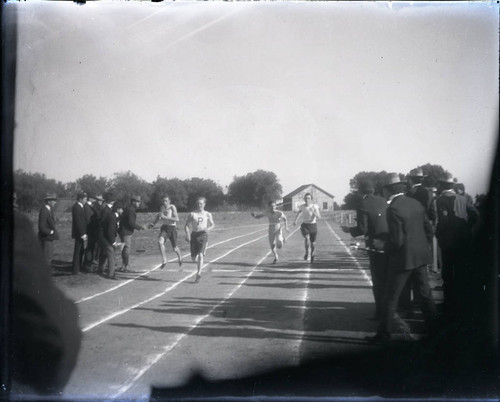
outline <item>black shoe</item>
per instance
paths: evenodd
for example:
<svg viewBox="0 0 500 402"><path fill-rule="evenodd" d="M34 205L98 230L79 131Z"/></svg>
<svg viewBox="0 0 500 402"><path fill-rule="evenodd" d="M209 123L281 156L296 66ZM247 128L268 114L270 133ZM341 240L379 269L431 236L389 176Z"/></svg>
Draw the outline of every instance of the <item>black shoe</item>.
<svg viewBox="0 0 500 402"><path fill-rule="evenodd" d="M160 267L160 269L164 269L167 264L167 262L163 262Z"/></svg>
<svg viewBox="0 0 500 402"><path fill-rule="evenodd" d="M310 262L313 263L314 261L315 256L313 255L311 255L311 259Z"/></svg>
<svg viewBox="0 0 500 402"><path fill-rule="evenodd" d="M108 276L108 279L113 280L117 280L116 276L113 274L112 276Z"/></svg>
<svg viewBox="0 0 500 402"><path fill-rule="evenodd" d="M273 264L277 264L278 263L278 259L276 257L273 261Z"/></svg>
<svg viewBox="0 0 500 402"><path fill-rule="evenodd" d="M309 257L307 252L304 256L304 260L307 261Z"/></svg>
<svg viewBox="0 0 500 402"><path fill-rule="evenodd" d="M390 341L390 337L389 335L385 335L378 333L376 335L372 336L366 336L365 339L368 342L372 344L384 344Z"/></svg>
<svg viewBox="0 0 500 402"><path fill-rule="evenodd" d="M194 281L195 283L199 283L201 276L200 274L196 274L195 280Z"/></svg>

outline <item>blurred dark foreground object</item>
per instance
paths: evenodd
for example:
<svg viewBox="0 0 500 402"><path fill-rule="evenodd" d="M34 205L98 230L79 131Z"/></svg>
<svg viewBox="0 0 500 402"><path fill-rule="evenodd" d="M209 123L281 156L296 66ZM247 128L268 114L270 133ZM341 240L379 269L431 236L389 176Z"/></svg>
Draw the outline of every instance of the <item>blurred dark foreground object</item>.
<svg viewBox="0 0 500 402"><path fill-rule="evenodd" d="M261 401L283 398L287 401L304 400L315 398L347 398L351 397L366 398L377 396L388 398L470 398L474 400L498 397L500 379L497 361L492 356L488 359L481 350L467 350L467 346L457 344L457 339L444 332L442 338L437 337L435 343L424 344L419 342L398 342L363 353L348 353L307 363L299 367L279 369L268 373L239 379L218 381L208 381L198 375L191 378L185 386L174 388L152 388L151 401L200 400L242 400L249 399Z"/></svg>
<svg viewBox="0 0 500 402"><path fill-rule="evenodd" d="M76 307L53 283L50 269L46 263L29 219L15 210L14 215L14 239L12 301L11 320L12 324L11 347L12 354L10 372L14 383L13 394L22 389L26 394L31 390L41 394L54 394L61 391L67 382L76 363L82 335L78 325L78 315Z"/></svg>

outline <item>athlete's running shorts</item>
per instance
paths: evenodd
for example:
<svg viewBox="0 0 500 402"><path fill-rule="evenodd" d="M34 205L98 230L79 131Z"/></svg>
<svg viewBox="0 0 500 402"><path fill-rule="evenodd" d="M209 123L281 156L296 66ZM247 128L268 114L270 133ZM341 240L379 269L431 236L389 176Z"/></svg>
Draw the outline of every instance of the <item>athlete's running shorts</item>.
<svg viewBox="0 0 500 402"><path fill-rule="evenodd" d="M315 223L302 223L301 226L301 232L304 237L309 234L309 237L312 242L315 242L317 234L317 224Z"/></svg>
<svg viewBox="0 0 500 402"><path fill-rule="evenodd" d="M273 228L275 227L270 227L268 237L270 246L273 247L276 245L279 249L282 248L283 244L283 238L282 231L281 227L278 227L278 229Z"/></svg>
<svg viewBox="0 0 500 402"><path fill-rule="evenodd" d="M162 225L161 228L159 237L163 237L166 240L170 240L170 242L173 248L177 248L177 235L178 235L177 231L177 227L172 225Z"/></svg>
<svg viewBox="0 0 500 402"><path fill-rule="evenodd" d="M191 235L190 245L191 257L195 257L199 254L205 254L206 248L208 241L208 236L206 232L205 231L201 231L199 232L192 232Z"/></svg>

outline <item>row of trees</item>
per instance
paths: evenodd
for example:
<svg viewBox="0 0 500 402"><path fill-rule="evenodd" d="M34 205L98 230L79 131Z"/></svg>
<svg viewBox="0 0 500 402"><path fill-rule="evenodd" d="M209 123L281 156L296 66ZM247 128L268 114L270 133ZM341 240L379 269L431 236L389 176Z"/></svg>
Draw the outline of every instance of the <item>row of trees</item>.
<svg viewBox="0 0 500 402"><path fill-rule="evenodd" d="M207 208L213 211L243 209L254 207L261 207L271 199L280 199L282 188L277 177L273 172L258 170L240 177L235 176L228 188L228 195L224 194L222 187L212 180L208 179L196 178L185 179L158 177L151 183L144 180L130 171L115 173L111 178L103 177L97 177L91 174L85 175L73 182L65 183L48 178L43 174L25 172L17 169L14 173L14 185L16 193L18 207L24 211L36 210L41 206L44 196L48 193L54 193L60 198L73 199L79 191L96 194L111 192L115 194L117 198L128 204L131 195L140 195L143 202L143 206L146 211L157 211L161 205L163 196L167 193L180 212L194 209L197 197L202 196L207 197Z"/></svg>

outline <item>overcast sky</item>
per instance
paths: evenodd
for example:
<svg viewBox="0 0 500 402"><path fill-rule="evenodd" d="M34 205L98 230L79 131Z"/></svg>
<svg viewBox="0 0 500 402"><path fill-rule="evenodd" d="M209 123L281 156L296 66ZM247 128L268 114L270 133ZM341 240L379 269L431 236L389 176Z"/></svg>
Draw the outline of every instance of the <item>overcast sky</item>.
<svg viewBox="0 0 500 402"><path fill-rule="evenodd" d="M314 183L335 195L339 205L349 190L349 180L360 171L395 171L404 173L421 164L440 164L461 180L471 194L486 192L498 128L498 5L485 2L436 3L244 2L175 2L88 2L81 7L71 2L13 2L4 8L18 11L18 59L14 169L44 173L50 178L67 182L88 174L111 177L114 172L130 170L149 182L158 176L183 178L198 177L213 179L223 187L229 185L233 178L260 169L276 172L286 194L302 184Z"/></svg>

